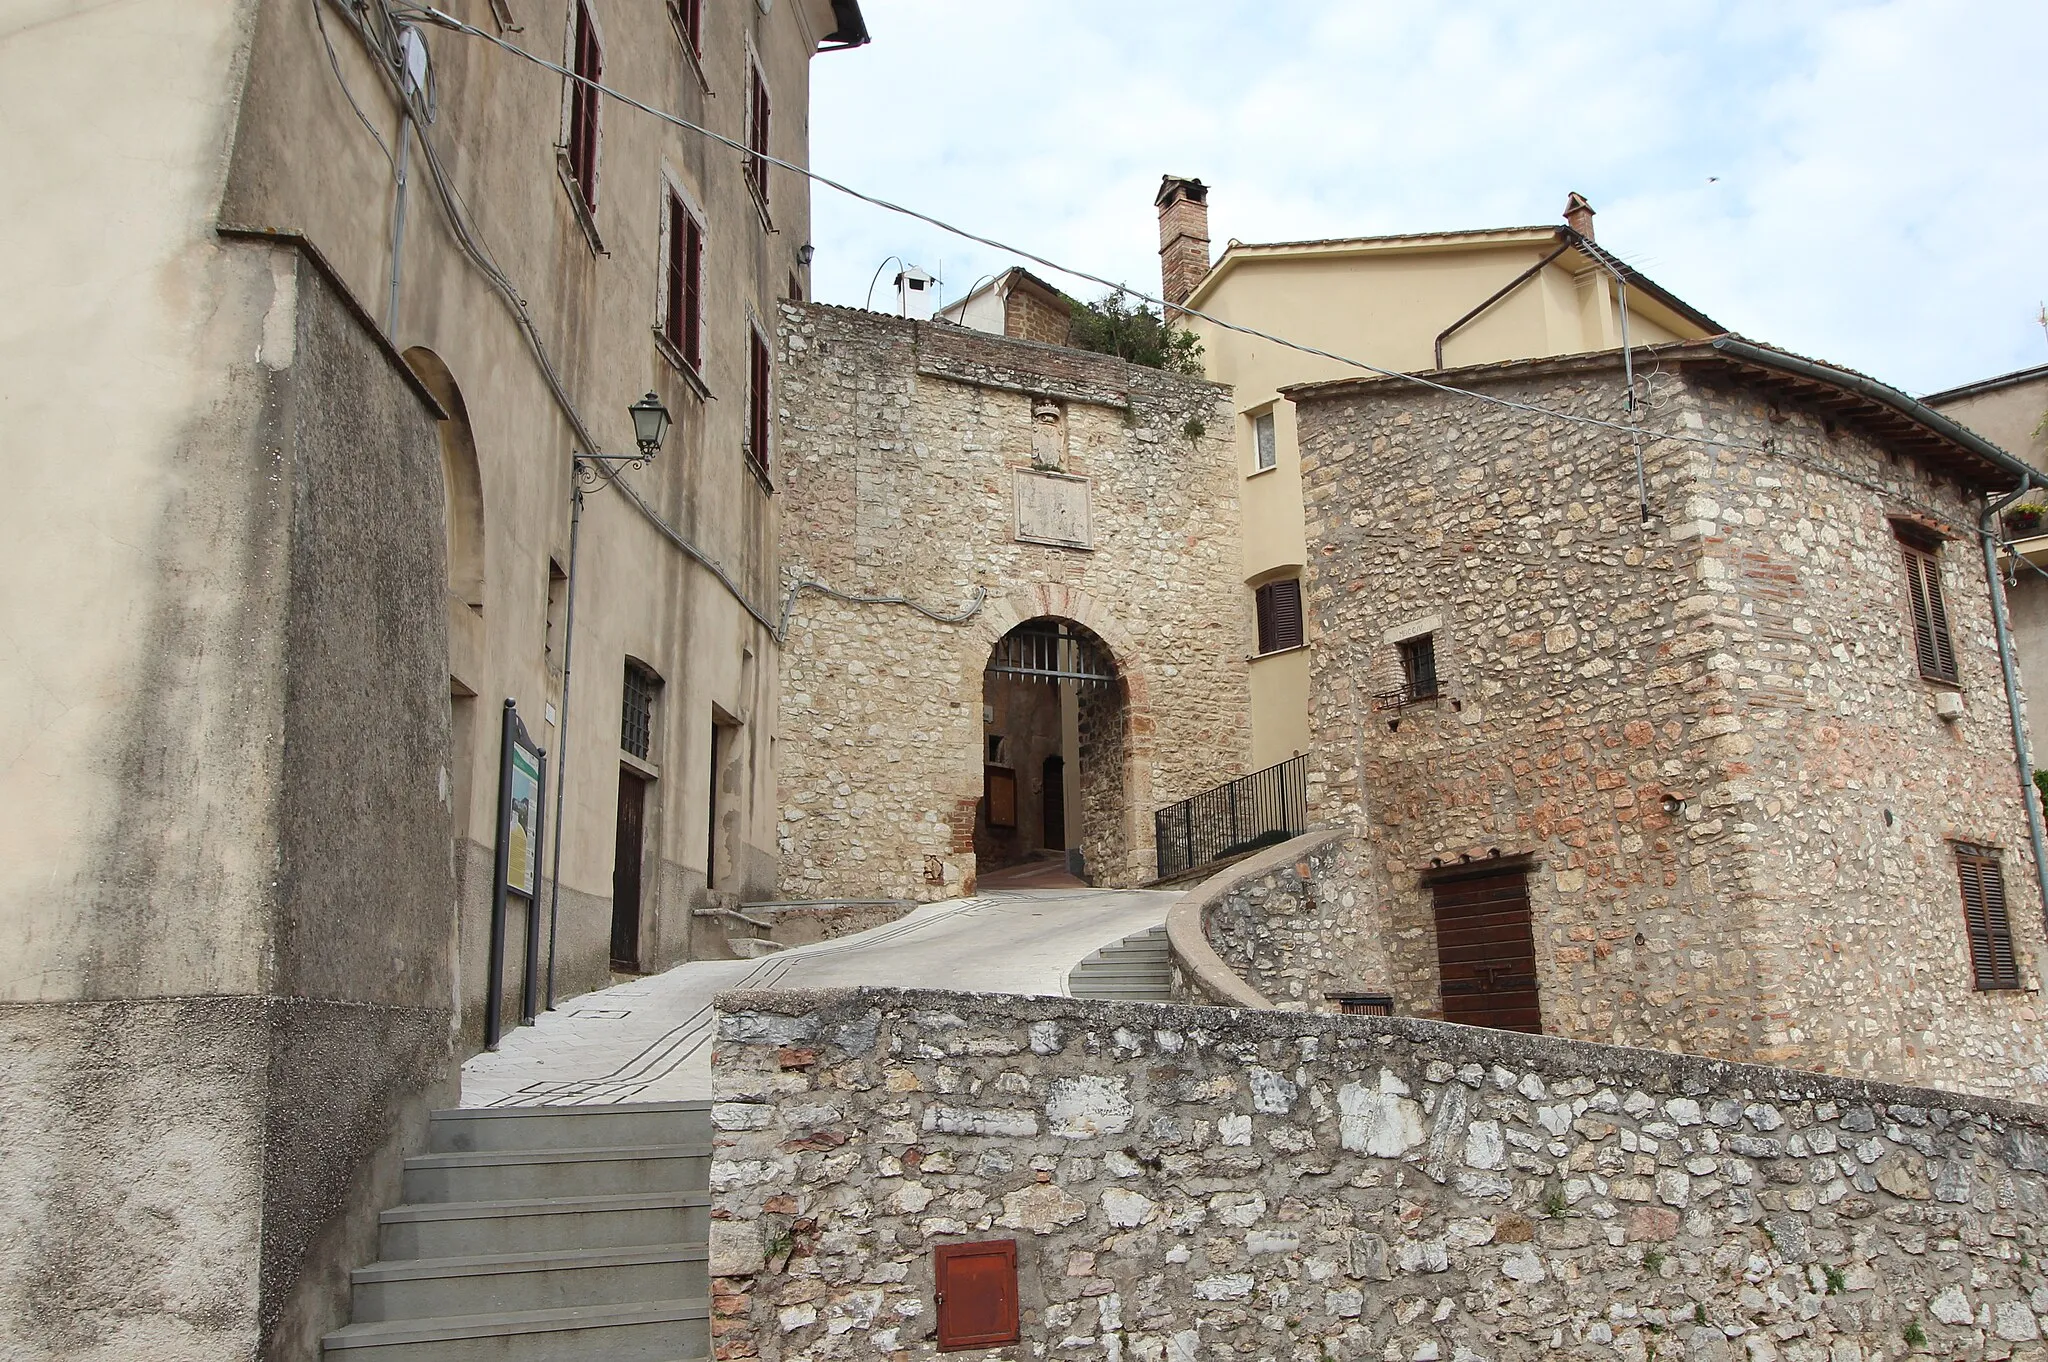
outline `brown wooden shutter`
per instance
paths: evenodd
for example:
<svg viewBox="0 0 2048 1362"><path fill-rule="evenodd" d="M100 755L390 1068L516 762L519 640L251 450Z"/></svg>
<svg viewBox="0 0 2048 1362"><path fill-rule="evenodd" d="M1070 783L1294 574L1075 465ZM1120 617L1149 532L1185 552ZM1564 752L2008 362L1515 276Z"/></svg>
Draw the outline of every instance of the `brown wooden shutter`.
<svg viewBox="0 0 2048 1362"><path fill-rule="evenodd" d="M934 1256L938 1349L950 1351L1006 1345L1020 1341L1016 1241L1000 1241L936 1246Z"/></svg>
<svg viewBox="0 0 2048 1362"><path fill-rule="evenodd" d="M1907 576L1914 631L1916 660L1922 677L1952 684L1958 680L1958 673L1949 622L1941 589L1939 557L1933 547L1902 539L1901 548Z"/></svg>
<svg viewBox="0 0 2048 1362"><path fill-rule="evenodd" d="M701 370L702 338L703 233L697 222L686 213L683 217L685 244L682 272L684 290L683 327L678 347L692 369Z"/></svg>
<svg viewBox="0 0 2048 1362"><path fill-rule="evenodd" d="M758 331L752 331L749 394L748 457L764 476L769 472L770 359L767 344Z"/></svg>
<svg viewBox="0 0 2048 1362"><path fill-rule="evenodd" d="M1256 596L1259 653L1263 654L1300 647L1303 641L1300 583L1296 578L1267 584L1257 589Z"/></svg>
<svg viewBox="0 0 2048 1362"><path fill-rule="evenodd" d="M663 335L680 354L682 350L687 289L685 274L688 215L679 196L670 190L666 202L668 227L666 240L667 252L664 267L665 271L666 309L663 318Z"/></svg>
<svg viewBox="0 0 2048 1362"><path fill-rule="evenodd" d="M1958 870L1975 986L1979 990L2017 989L2020 985L2014 943L2009 920L2001 864L1997 856L1981 848L1957 846Z"/></svg>
<svg viewBox="0 0 2048 1362"><path fill-rule="evenodd" d="M569 150L571 174L581 190L586 208L594 214L597 206L598 136L600 97L595 85L583 83L601 81L603 68L601 51L594 23L586 5L578 3L572 68L582 80L575 82L571 95L571 120Z"/></svg>
<svg viewBox="0 0 2048 1362"><path fill-rule="evenodd" d="M770 152L770 135L771 107L767 88L759 70L756 66L750 72L748 145L753 154L748 161L749 178L764 207L768 202L769 169L767 161L759 159Z"/></svg>

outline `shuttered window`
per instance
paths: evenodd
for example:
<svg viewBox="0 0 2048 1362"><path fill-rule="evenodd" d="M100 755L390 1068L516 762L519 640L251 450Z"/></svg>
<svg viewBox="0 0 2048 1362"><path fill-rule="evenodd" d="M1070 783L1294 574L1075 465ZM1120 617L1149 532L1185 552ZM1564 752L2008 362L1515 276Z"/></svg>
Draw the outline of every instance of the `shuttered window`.
<svg viewBox="0 0 2048 1362"><path fill-rule="evenodd" d="M678 193L668 191L669 224L666 267L666 310L663 320L663 334L691 370L701 370L701 350L703 230Z"/></svg>
<svg viewBox="0 0 2048 1362"><path fill-rule="evenodd" d="M1938 543L1910 533L1901 526L1899 538L1907 579L1917 665L1923 678L1953 684L1959 681L1955 655L1942 589Z"/></svg>
<svg viewBox="0 0 2048 1362"><path fill-rule="evenodd" d="M1020 1338L1017 1272L1017 1247L1014 1239L979 1243L940 1245L934 1249L934 1271L937 1347L941 1352L1017 1344Z"/></svg>
<svg viewBox="0 0 2048 1362"><path fill-rule="evenodd" d="M604 58L594 22L586 3L576 5L572 60L572 69L580 79L571 83L568 155L571 178L575 181L587 210L594 215L597 209L600 112L600 94L593 83L602 80Z"/></svg>
<svg viewBox="0 0 2048 1362"><path fill-rule="evenodd" d="M1975 987L1979 990L2019 989L2020 985L2015 949L2009 920L2001 863L1995 850L1958 843L1957 862Z"/></svg>
<svg viewBox="0 0 2048 1362"><path fill-rule="evenodd" d="M769 203L769 165L763 158L770 153L771 103L763 74L757 64L749 68L749 98L747 114L747 145L750 153L746 162L747 181L764 209Z"/></svg>
<svg viewBox="0 0 2048 1362"><path fill-rule="evenodd" d="M745 440L745 451L749 461L765 481L770 476L770 387L771 377L770 354L766 340L758 329L750 329L750 359L748 401L748 422Z"/></svg>
<svg viewBox="0 0 2048 1362"><path fill-rule="evenodd" d="M670 15L679 37L686 43L692 55L701 57L703 51L701 34L702 12L702 0L669 0Z"/></svg>
<svg viewBox="0 0 2048 1362"><path fill-rule="evenodd" d="M1303 643L1302 607L1299 580L1286 579L1261 586L1256 591L1256 608L1259 652L1263 654L1301 647Z"/></svg>

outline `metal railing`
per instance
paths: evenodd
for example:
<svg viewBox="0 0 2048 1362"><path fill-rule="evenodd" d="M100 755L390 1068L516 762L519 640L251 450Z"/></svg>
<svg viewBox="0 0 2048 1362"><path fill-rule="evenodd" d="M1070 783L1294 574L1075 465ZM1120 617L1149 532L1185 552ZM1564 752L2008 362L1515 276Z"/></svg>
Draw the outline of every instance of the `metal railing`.
<svg viewBox="0 0 2048 1362"><path fill-rule="evenodd" d="M1159 879L1173 878L1222 859L1297 836L1307 830L1306 789L1306 756L1298 757L1222 784L1154 812Z"/></svg>

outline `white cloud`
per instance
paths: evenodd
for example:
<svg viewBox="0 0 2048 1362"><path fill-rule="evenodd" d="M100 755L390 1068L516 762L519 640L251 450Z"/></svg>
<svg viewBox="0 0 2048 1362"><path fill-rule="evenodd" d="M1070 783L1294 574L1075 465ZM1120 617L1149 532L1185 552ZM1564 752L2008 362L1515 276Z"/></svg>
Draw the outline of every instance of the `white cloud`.
<svg viewBox="0 0 2048 1362"><path fill-rule="evenodd" d="M2048 6L1907 0L1876 3L1581 5L1276 3L864 0L875 46L814 63L813 152L819 170L1040 253L1149 288L1158 278L1152 194L1162 171L1209 180L1215 237L1262 240L1554 221L1572 188L1596 202L1601 240L1726 325L1919 391L2048 360L2048 344L2032 317L2048 288L2048 140L2041 135ZM899 254L945 273L949 297L1012 259L817 191L818 295L858 305L882 257Z"/></svg>

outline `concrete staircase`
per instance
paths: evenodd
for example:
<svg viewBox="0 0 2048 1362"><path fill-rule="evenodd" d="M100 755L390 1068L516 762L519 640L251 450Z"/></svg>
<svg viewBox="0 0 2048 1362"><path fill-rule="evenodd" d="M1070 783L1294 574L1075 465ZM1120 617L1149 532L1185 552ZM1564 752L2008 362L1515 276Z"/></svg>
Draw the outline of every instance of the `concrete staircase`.
<svg viewBox="0 0 2048 1362"><path fill-rule="evenodd" d="M1067 990L1075 998L1108 1001L1172 1002L1170 959L1166 930L1163 924L1132 935L1097 951L1070 971Z"/></svg>
<svg viewBox="0 0 2048 1362"><path fill-rule="evenodd" d="M327 1362L685 1362L709 1358L707 1248L710 1133L708 1102L472 1109L434 1113L427 1152L406 1160L404 1203L381 1216L380 1261L354 1273L352 1322L324 1339Z"/></svg>

